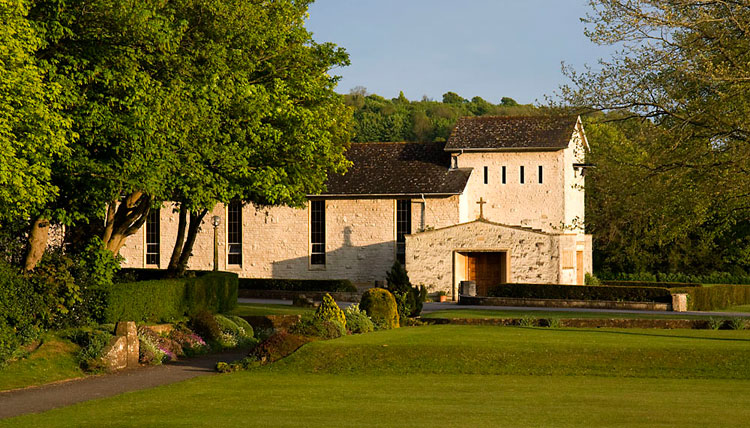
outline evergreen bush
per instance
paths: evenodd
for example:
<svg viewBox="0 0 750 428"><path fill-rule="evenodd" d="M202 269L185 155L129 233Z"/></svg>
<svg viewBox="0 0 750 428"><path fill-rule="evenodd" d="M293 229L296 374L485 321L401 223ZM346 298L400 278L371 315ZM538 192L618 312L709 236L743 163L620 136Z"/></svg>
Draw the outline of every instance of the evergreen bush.
<svg viewBox="0 0 750 428"><path fill-rule="evenodd" d="M369 316L376 327L383 329L390 329L399 327L399 316L395 298L388 290L380 288L371 288L364 293L359 304L360 308Z"/></svg>
<svg viewBox="0 0 750 428"><path fill-rule="evenodd" d="M404 320L409 317L414 317L420 314L428 292L424 286L417 287L413 287L410 282L407 271L397 260L392 266L391 270L386 273L387 287L389 291L393 294L396 301L400 319Z"/></svg>
<svg viewBox="0 0 750 428"><path fill-rule="evenodd" d="M317 319L323 321L335 321L346 327L346 319L344 314L330 294L325 294L321 303L316 310L314 316Z"/></svg>
<svg viewBox="0 0 750 428"><path fill-rule="evenodd" d="M372 332L374 329L374 325L372 321L365 312L360 309L359 304L353 304L346 308L344 312L346 319L346 325L349 331L355 334Z"/></svg>

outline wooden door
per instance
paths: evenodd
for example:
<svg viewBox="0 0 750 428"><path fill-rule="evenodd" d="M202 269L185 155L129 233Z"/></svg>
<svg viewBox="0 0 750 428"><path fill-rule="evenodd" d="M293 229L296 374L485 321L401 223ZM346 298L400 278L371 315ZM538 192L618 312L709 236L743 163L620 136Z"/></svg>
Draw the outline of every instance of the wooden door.
<svg viewBox="0 0 750 428"><path fill-rule="evenodd" d="M583 251L576 251L576 259L577 281L577 285L584 285L585 280L584 273L584 262Z"/></svg>
<svg viewBox="0 0 750 428"><path fill-rule="evenodd" d="M490 288L501 283L505 282L505 272L504 253L497 253L488 252L484 253L470 253L467 257L467 279L476 282L477 296L487 296Z"/></svg>

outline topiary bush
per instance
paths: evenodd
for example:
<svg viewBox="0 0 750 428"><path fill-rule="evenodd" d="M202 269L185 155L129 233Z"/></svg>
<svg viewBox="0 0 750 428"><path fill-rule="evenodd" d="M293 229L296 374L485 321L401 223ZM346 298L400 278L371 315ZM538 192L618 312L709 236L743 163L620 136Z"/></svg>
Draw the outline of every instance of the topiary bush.
<svg viewBox="0 0 750 428"><path fill-rule="evenodd" d="M359 304L353 304L346 308L344 312L346 319L346 327L350 332L355 334L373 332L375 327L372 321L365 312L360 309Z"/></svg>
<svg viewBox="0 0 750 428"><path fill-rule="evenodd" d="M322 302L315 311L314 317L319 320L324 321L336 321L346 327L346 319L344 314L330 294L326 294L323 298Z"/></svg>
<svg viewBox="0 0 750 428"><path fill-rule="evenodd" d="M377 328L384 329L390 329L399 327L399 316L395 298L388 290L380 288L371 288L364 293L361 299L359 306L371 319Z"/></svg>

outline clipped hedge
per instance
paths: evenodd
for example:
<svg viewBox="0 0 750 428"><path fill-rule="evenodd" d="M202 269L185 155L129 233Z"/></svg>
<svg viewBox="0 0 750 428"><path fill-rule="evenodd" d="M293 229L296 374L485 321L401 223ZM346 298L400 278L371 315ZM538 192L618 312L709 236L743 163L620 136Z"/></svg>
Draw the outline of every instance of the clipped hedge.
<svg viewBox="0 0 750 428"><path fill-rule="evenodd" d="M750 275L743 273L716 272L705 274L667 273L657 273L655 274L646 272L634 273L622 273L600 272L595 275L605 282L614 281L626 281L657 282L662 283L666 282L677 283L723 284L733 285L738 284L750 284Z"/></svg>
<svg viewBox="0 0 750 428"><path fill-rule="evenodd" d="M701 287L701 283L664 282L638 281L622 281L609 280L605 281L602 281L602 285L608 286L627 287L648 287L673 288Z"/></svg>
<svg viewBox="0 0 750 428"><path fill-rule="evenodd" d="M688 294L688 309L698 311L710 311L724 309L733 306L750 304L750 285L725 285L705 285L698 288L688 287L680 289L672 289L672 293L684 293Z"/></svg>
<svg viewBox="0 0 750 428"><path fill-rule="evenodd" d="M588 300L617 301L648 302L671 303L671 294L667 288L647 287L592 286L543 284L500 284L490 289L489 296L496 297L528 298L545 299Z"/></svg>
<svg viewBox="0 0 750 428"><path fill-rule="evenodd" d="M357 292L357 288L348 280L310 280L288 279L274 279L252 278L239 278L239 289L266 290L299 291L353 292Z"/></svg>
<svg viewBox="0 0 750 428"><path fill-rule="evenodd" d="M237 274L224 272L213 272L198 277L188 278L156 280L114 284L107 289L106 306L102 322L111 323L123 320L142 322L169 322L204 310L212 312L225 312L235 307L237 300Z"/></svg>

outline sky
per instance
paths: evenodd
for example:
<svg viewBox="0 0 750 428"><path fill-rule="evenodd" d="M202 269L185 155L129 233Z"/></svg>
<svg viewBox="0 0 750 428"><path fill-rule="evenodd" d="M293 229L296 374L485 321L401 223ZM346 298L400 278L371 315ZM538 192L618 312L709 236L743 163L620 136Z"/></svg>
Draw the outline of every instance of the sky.
<svg viewBox="0 0 750 428"><path fill-rule="evenodd" d="M417 100L425 96L439 101L445 92L452 91L468 99L479 96L496 104L505 95L521 103L543 103L546 95L554 97L554 92L567 80L560 69L562 61L580 71L587 64L595 67L599 57L609 57L614 49L595 45L584 35L585 25L579 21L591 10L586 0L318 0L310 7L307 27L317 42L332 42L346 49L350 56L351 66L332 70L333 74L342 76L337 92L348 93L353 87L362 86L370 92L392 99L402 90L408 99Z"/></svg>

